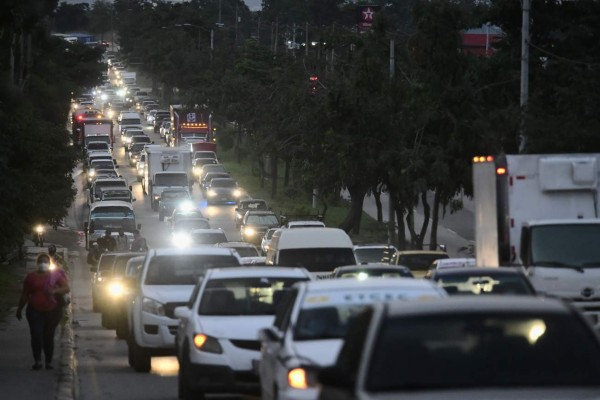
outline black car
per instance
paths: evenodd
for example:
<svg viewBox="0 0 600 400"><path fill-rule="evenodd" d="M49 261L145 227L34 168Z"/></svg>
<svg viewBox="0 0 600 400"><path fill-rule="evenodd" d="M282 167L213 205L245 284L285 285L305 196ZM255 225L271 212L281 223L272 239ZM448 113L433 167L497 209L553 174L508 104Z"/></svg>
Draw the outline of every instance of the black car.
<svg viewBox="0 0 600 400"><path fill-rule="evenodd" d="M237 207L235 209L235 221L236 227L239 227L247 211L266 211L270 210L268 206L266 201L261 199L244 199L238 201Z"/></svg>
<svg viewBox="0 0 600 400"><path fill-rule="evenodd" d="M237 202L243 193L235 180L231 178L214 178L207 187L206 192L207 204L226 203Z"/></svg>
<svg viewBox="0 0 600 400"><path fill-rule="evenodd" d="M439 270L433 270L431 274L430 279L434 281L450 295L497 295L502 294L513 295L534 296L536 293L534 288L530 281L520 269L509 267L497 267L493 268L475 267L462 268L458 267L456 268L447 268Z"/></svg>
<svg viewBox="0 0 600 400"><path fill-rule="evenodd" d="M280 222L276 214L271 211L247 211L244 216L240 224L240 230L242 241L256 244L260 244L261 240L268 229L270 228L279 226Z"/></svg>

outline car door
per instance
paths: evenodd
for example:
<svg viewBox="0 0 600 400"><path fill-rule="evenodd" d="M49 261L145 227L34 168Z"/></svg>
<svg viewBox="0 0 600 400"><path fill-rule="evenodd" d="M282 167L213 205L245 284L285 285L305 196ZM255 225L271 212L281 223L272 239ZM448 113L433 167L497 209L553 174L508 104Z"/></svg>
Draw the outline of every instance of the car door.
<svg viewBox="0 0 600 400"><path fill-rule="evenodd" d="M285 294L277 308L273 327L277 329L282 335L282 341L263 341L261 348L260 375L262 389L268 393L267 398L273 398L273 390L278 380L277 374L280 374L282 370L286 370L283 372L287 377L287 368L279 361L286 358L284 343L286 331L290 325L290 321L296 300L298 297L298 288L292 288Z"/></svg>

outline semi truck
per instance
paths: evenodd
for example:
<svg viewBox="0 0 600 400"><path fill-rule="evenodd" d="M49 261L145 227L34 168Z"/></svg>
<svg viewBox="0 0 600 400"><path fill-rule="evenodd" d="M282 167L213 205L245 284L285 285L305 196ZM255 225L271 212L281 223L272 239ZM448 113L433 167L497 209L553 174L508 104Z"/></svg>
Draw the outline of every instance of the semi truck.
<svg viewBox="0 0 600 400"><path fill-rule="evenodd" d="M599 182L600 154L547 154L543 155L519 155L479 156L474 158L473 170L476 234L476 257L478 266L514 266L523 268L538 293L564 298L574 303L588 316L596 328L600 328L600 221Z"/></svg>
<svg viewBox="0 0 600 400"><path fill-rule="evenodd" d="M191 168L191 156L187 148L169 148L158 145L148 145L142 153L145 157L144 174L142 181L142 186L144 194L150 196L150 203L153 210L157 212L162 191L166 189L182 188L190 191L194 181L192 177Z"/></svg>
<svg viewBox="0 0 600 400"><path fill-rule="evenodd" d="M192 142L204 141L205 142L213 142L214 140L211 127L212 123L210 113L194 107L189 107L182 105L170 105L171 123L172 132L170 146L172 147L185 146Z"/></svg>

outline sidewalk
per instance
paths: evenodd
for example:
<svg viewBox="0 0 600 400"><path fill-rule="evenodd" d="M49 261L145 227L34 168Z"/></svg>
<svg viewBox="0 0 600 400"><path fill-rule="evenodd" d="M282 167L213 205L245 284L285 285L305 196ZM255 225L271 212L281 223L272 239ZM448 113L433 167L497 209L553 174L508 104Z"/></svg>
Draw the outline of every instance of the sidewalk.
<svg viewBox="0 0 600 400"><path fill-rule="evenodd" d="M21 322L15 318L17 303L10 310L4 321L0 322L0 389L1 397L5 399L53 399L66 400L73 399L74 375L73 339L72 335L70 306L67 311L68 317L63 325L58 327L55 340L54 370L44 370L32 371L33 359L30 344L30 337L28 325L24 314ZM26 256L23 277L29 272L35 270L35 260L39 252L46 251L49 244L56 244L58 254L64 254L65 263L68 259L68 250L53 242L44 243L45 247L37 247L29 240L25 240L25 246Z"/></svg>

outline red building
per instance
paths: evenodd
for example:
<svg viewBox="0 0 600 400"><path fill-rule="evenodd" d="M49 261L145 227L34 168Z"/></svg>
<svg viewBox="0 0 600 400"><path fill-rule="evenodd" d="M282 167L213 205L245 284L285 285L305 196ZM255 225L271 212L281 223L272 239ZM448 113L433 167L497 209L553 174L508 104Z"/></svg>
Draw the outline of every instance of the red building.
<svg viewBox="0 0 600 400"><path fill-rule="evenodd" d="M503 31L497 26L486 24L479 28L473 28L463 31L462 36L463 44L462 51L466 54L472 54L480 56L490 56L495 53L494 44L498 42L504 35Z"/></svg>

